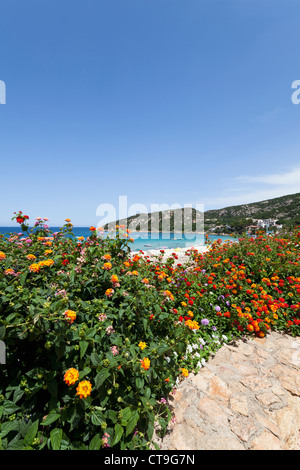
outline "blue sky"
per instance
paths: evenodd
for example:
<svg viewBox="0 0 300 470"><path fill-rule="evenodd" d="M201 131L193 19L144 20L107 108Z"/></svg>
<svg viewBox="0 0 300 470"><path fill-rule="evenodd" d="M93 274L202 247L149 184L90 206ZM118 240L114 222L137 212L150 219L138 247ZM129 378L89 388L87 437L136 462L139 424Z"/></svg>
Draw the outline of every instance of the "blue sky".
<svg viewBox="0 0 300 470"><path fill-rule="evenodd" d="M38 216L50 218L50 225L61 225L68 216L77 227L98 224L97 206L110 203L118 210L119 196L127 196L128 206L141 203L150 210L152 204L204 204L205 210L258 201L300 191L300 106L292 103L292 81L299 80L300 4L297 0L10 0L2 0L0 10L0 79L6 84L6 104L0 106L0 155L1 161L0 226L10 225L13 211L21 210L33 219Z"/></svg>

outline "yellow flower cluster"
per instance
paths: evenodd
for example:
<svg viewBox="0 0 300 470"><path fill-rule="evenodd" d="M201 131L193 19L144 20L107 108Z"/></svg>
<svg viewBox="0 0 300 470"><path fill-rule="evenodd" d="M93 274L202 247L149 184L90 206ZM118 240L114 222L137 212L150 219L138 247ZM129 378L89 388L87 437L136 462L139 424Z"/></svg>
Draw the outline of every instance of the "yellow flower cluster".
<svg viewBox="0 0 300 470"><path fill-rule="evenodd" d="M47 259L49 260L41 261L38 263L41 267L49 266L52 266L54 263L55 262L51 259Z"/></svg>
<svg viewBox="0 0 300 470"><path fill-rule="evenodd" d="M189 327L190 329L194 330L198 330L200 327L197 321L193 321L189 319L185 321L185 325Z"/></svg>
<svg viewBox="0 0 300 470"><path fill-rule="evenodd" d="M2 260L6 258L6 256L4 252L0 251L0 260Z"/></svg>
<svg viewBox="0 0 300 470"><path fill-rule="evenodd" d="M48 255L53 253L53 250L47 249L49 250L45 250L44 255L47 256L48 256Z"/></svg>
<svg viewBox="0 0 300 470"><path fill-rule="evenodd" d="M48 260L37 262L39 263L34 263L29 266L29 270L32 272L39 272L41 267L48 267L53 265L54 263L55 262L51 259L48 259Z"/></svg>
<svg viewBox="0 0 300 470"><path fill-rule="evenodd" d="M78 370L74 368L70 368L69 371L68 369L64 375L64 380L67 385L72 385L76 383L79 378L79 374Z"/></svg>
<svg viewBox="0 0 300 470"><path fill-rule="evenodd" d="M86 380L79 382L79 383L76 389L77 390L77 394L81 399L84 398L85 398L91 394L92 387L91 383L87 380Z"/></svg>
<svg viewBox="0 0 300 470"><path fill-rule="evenodd" d="M141 366L144 370L148 370L150 366L150 361L149 359L144 357L143 360L139 360L141 361Z"/></svg>
<svg viewBox="0 0 300 470"><path fill-rule="evenodd" d="M182 374L184 377L188 377L189 374L187 369L185 368L181 368Z"/></svg>
<svg viewBox="0 0 300 470"><path fill-rule="evenodd" d="M102 269L107 270L107 271L111 269L112 267L111 263L107 262L106 263L105 262L102 268Z"/></svg>
<svg viewBox="0 0 300 470"><path fill-rule="evenodd" d="M138 345L141 349L142 351L145 347L146 349L146 343L141 341L141 343L140 341Z"/></svg>

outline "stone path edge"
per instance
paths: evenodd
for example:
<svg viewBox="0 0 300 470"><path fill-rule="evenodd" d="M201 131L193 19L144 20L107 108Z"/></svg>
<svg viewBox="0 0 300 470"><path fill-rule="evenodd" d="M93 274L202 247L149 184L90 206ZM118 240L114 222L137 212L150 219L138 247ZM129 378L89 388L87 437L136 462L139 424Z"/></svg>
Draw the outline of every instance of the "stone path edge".
<svg viewBox="0 0 300 470"><path fill-rule="evenodd" d="M167 400L173 416L163 440L155 433L154 440L162 450L300 450L300 338L276 332L272 332L265 337L245 340L241 339L223 346L207 362L196 375L192 374L181 382Z"/></svg>

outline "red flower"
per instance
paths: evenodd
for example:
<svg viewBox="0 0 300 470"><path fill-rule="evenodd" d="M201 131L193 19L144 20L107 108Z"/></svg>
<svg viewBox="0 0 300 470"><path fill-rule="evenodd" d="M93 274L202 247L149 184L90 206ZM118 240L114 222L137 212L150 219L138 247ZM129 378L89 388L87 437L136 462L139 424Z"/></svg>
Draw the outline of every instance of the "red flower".
<svg viewBox="0 0 300 470"><path fill-rule="evenodd" d="M188 301L189 305L193 305L193 300L190 300Z"/></svg>
<svg viewBox="0 0 300 470"><path fill-rule="evenodd" d="M68 264L69 264L69 260L65 259L62 261L62 263L64 266Z"/></svg>

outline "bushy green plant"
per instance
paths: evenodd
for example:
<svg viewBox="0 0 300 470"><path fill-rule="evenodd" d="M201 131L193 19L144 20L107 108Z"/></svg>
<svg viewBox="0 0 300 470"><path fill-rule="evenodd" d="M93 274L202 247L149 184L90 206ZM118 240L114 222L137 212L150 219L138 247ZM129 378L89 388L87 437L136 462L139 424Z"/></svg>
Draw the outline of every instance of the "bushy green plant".
<svg viewBox="0 0 300 470"><path fill-rule="evenodd" d="M93 226L87 239L75 238L69 218L58 233L51 233L45 219L38 219L33 229L29 229L28 217L19 212L15 217L22 230L21 234L10 234L0 239L0 338L6 345L6 364L0 366L0 449L85 449L149 449L156 421L164 433L171 415L165 399L179 381L190 372L198 370L223 343L243 334L264 337L272 328L299 335L300 321L299 233L297 229L278 238L262 235L255 239L246 238L234 243L213 243L206 254L191 249L184 265L176 265L176 251L165 260L163 251L154 259L130 251L130 235L118 227L113 237L101 238Z"/></svg>
<svg viewBox="0 0 300 470"><path fill-rule="evenodd" d="M42 219L31 232L23 221L24 236L11 235L1 240L0 283L0 337L5 342L7 355L6 366L2 366L0 386L1 445L3 449L97 449L108 446L124 449L148 448L153 434L155 416L159 416L161 426L165 426L171 414L161 400L171 389L180 373L179 358L185 353L191 332L188 328L174 327L173 314L163 303L161 293L144 280L135 268L135 261L126 261L129 251L129 241L118 233L111 239L98 239L94 226L87 241L77 240L72 233L72 227L69 220L58 234L51 234ZM72 370L77 380L68 384Z"/></svg>

